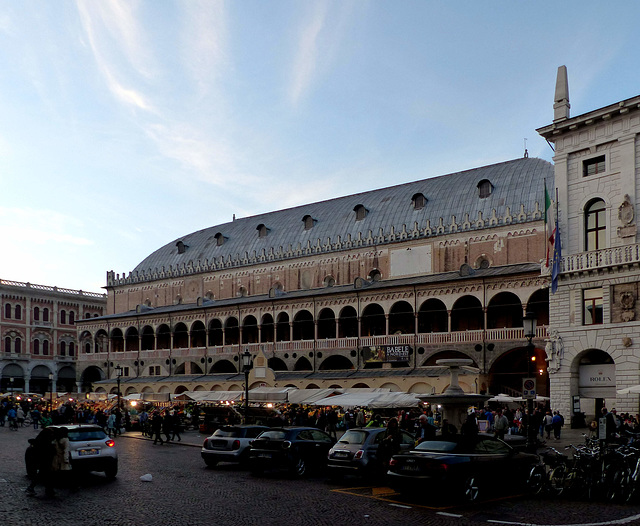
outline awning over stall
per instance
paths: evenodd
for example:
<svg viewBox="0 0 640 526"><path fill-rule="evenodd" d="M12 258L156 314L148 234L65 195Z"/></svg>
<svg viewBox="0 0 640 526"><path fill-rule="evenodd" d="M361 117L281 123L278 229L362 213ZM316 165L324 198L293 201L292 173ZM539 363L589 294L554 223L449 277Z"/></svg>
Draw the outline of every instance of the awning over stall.
<svg viewBox="0 0 640 526"><path fill-rule="evenodd" d="M356 407L368 407L373 409L392 408L402 408L417 407L421 401L414 393L392 392L364 392L357 393L352 392L321 399L312 404L318 406L337 406L349 409Z"/></svg>

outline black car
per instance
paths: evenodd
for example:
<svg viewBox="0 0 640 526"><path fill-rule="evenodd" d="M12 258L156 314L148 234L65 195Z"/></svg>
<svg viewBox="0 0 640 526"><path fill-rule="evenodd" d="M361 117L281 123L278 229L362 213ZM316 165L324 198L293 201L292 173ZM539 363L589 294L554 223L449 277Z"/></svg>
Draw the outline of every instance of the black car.
<svg viewBox="0 0 640 526"><path fill-rule="evenodd" d="M351 474L365 476L384 475L382 463L377 458L378 447L384 436L387 428L372 428L356 428L348 430L329 451L328 462L329 476L333 479L337 479L345 475ZM400 446L400 452L407 452L414 448L415 440L414 436L405 431L401 431L402 440Z"/></svg>
<svg viewBox="0 0 640 526"><path fill-rule="evenodd" d="M420 443L409 453L397 455L391 459L388 477L390 486L401 492L419 492L423 494L427 491L441 490L445 495L468 502L475 502L485 493L508 489L512 491L525 489L531 472L538 461L538 455L517 451L500 439L488 436L468 437L454 435Z"/></svg>
<svg viewBox="0 0 640 526"><path fill-rule="evenodd" d="M302 476L310 469L321 469L326 467L327 454L336 441L329 435L319 429L308 427L282 427L271 429L262 433L259 437L252 442L249 454L248 465L253 474L259 474L267 470L285 470L294 476Z"/></svg>

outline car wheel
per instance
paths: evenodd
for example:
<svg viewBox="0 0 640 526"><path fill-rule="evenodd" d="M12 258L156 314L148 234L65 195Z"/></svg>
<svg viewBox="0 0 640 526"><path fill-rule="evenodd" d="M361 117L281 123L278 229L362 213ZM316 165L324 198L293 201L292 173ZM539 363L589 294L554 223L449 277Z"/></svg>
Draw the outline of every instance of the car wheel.
<svg viewBox="0 0 640 526"><path fill-rule="evenodd" d="M307 470L307 466L305 460L301 457L297 457L295 460L291 470L292 475L296 477L300 477L304 476Z"/></svg>
<svg viewBox="0 0 640 526"><path fill-rule="evenodd" d="M218 461L213 459L204 459L204 461L207 467L212 468L216 467L218 463Z"/></svg>
<svg viewBox="0 0 640 526"><path fill-rule="evenodd" d="M111 465L106 469L105 470L105 474L107 478L111 480L115 479L118 471L118 468L117 463L114 463Z"/></svg>
<svg viewBox="0 0 640 526"><path fill-rule="evenodd" d="M472 503L476 502L479 498L480 494L480 488L478 482L478 477L474 475L470 475L465 478L464 483L462 488L462 492L463 500L468 503Z"/></svg>
<svg viewBox="0 0 640 526"><path fill-rule="evenodd" d="M526 482L528 491L535 495L540 495L543 491L545 487L545 482L546 474L544 468L541 466L534 466L531 470L528 477Z"/></svg>

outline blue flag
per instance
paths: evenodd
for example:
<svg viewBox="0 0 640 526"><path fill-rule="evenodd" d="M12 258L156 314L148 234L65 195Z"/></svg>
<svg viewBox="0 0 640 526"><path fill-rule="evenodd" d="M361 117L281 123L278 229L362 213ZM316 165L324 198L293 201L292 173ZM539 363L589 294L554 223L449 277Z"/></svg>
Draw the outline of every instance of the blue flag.
<svg viewBox="0 0 640 526"><path fill-rule="evenodd" d="M561 245L559 225L556 228L556 233L554 243L554 248L552 264L552 270L551 274L552 278L551 285L551 291L554 295L558 286L558 277L560 272L561 256Z"/></svg>

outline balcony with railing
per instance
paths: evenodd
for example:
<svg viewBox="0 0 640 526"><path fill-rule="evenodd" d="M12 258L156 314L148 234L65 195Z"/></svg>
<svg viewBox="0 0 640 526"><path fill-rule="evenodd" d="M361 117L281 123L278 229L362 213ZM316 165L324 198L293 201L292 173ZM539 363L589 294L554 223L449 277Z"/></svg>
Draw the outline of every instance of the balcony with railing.
<svg viewBox="0 0 640 526"><path fill-rule="evenodd" d="M387 345L431 346L435 347L463 345L473 345L484 342L500 343L512 342L514 346L523 346L527 343L522 327L481 330L473 330L439 333L404 334L313 340L299 340L274 342L237 344L201 347L150 350L118 352L111 352L111 359L128 360L162 358L171 356L175 358L200 358L206 356L232 356L248 350L254 355L260 351L271 353L353 350L357 348ZM79 354L79 361L93 361L107 359L109 353L100 353ZM542 343L548 336L548 326L536 326L535 340Z"/></svg>
<svg viewBox="0 0 640 526"><path fill-rule="evenodd" d="M610 267L640 263L640 244L635 244L617 247L600 249L600 250L567 255L562 257L561 266L561 273L567 273L578 272Z"/></svg>

